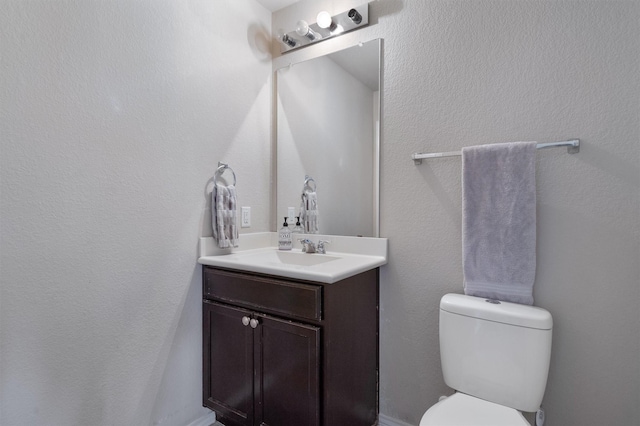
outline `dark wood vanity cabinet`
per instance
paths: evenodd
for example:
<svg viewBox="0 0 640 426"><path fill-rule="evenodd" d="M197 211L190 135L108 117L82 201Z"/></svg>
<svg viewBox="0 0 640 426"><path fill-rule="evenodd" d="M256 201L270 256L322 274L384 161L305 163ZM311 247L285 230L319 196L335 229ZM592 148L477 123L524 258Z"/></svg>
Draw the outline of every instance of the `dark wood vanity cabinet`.
<svg viewBox="0 0 640 426"><path fill-rule="evenodd" d="M211 348L205 356L205 378L205 405L213 409L232 424L251 425L305 424L318 425L319 411L318 403L319 347L319 328L294 323L226 305L205 301L203 308L209 332L205 334L205 345ZM245 318L256 321L247 326L242 325ZM287 403L294 401L294 405L290 408Z"/></svg>
<svg viewBox="0 0 640 426"><path fill-rule="evenodd" d="M378 268L332 284L293 280L203 266L203 405L217 412L217 418L226 426L312 426L329 425L370 426L376 424L378 409Z"/></svg>

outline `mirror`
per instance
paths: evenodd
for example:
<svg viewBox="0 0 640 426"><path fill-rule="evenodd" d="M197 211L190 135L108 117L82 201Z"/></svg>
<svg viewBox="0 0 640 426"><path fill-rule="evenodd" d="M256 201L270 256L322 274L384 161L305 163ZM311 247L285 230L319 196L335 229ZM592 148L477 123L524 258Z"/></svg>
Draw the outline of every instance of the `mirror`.
<svg viewBox="0 0 640 426"><path fill-rule="evenodd" d="M318 234L379 237L379 155L381 63L382 40L377 39L336 52L276 70L277 97L276 190L276 229L280 228L289 208L295 208L295 216L299 215L303 188L307 174L315 181L318 211Z"/></svg>

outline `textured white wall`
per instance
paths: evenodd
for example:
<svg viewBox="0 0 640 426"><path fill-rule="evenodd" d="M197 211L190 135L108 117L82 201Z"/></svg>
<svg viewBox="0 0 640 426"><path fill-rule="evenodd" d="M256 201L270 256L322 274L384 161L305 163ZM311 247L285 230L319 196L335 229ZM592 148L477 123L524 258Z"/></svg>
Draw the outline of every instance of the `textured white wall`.
<svg viewBox="0 0 640 426"><path fill-rule="evenodd" d="M443 159L415 167L409 158L412 152L457 150L466 145L523 139L546 141L579 136L583 151L574 157L555 149L539 153L538 264L535 303L552 311L556 323L551 371L545 401L549 425L632 425L640 415L639 313L640 249L640 165L639 4L635 1L374 1L370 27L273 60L265 52L269 15L251 2L4 1L0 14L2 69L0 75L1 187L0 423L4 424L185 424L200 415L200 272L195 262L197 236L208 234L205 188L217 160L229 161L239 176L240 204L253 206L253 230L269 229L269 158L270 68L378 37L385 38L385 74L382 152L382 236L390 238L390 264L381 271L381 411L387 415L416 424L425 408L445 392L438 356L437 307L442 294L461 291L460 244L460 165L458 159ZM306 0L273 16L274 27L292 27L300 17L313 21L320 5L334 13L362 2L358 0Z"/></svg>
<svg viewBox="0 0 640 426"><path fill-rule="evenodd" d="M409 156L414 152L454 151L468 145L519 140L555 141L573 137L582 139L581 153L571 156L561 149L538 153L538 267L534 294L537 305L550 309L555 321L552 362L545 400L548 426L634 425L640 415L640 313L640 198L640 3L636 1L448 1L383 0L371 2L371 26L274 59L275 68L378 37L384 38L384 71L381 194L381 235L390 239L390 262L381 272L381 413L416 425L425 409L448 391L441 376L438 343L438 303L443 293L462 292L461 251L460 158L438 159L415 167ZM299 18L314 22L317 12L324 8L335 14L362 2L357 0L303 1L273 14L273 28L293 28Z"/></svg>
<svg viewBox="0 0 640 426"><path fill-rule="evenodd" d="M269 227L271 57L269 51L270 13L253 1L155 0L84 1L80 0L4 0L0 9L0 44L2 63L0 75L1 266L0 424L5 425L100 425L187 424L208 412L201 405L201 271L196 262L198 237L211 234L205 194L218 160L227 161L238 175L239 204L252 206L253 231L266 231Z"/></svg>

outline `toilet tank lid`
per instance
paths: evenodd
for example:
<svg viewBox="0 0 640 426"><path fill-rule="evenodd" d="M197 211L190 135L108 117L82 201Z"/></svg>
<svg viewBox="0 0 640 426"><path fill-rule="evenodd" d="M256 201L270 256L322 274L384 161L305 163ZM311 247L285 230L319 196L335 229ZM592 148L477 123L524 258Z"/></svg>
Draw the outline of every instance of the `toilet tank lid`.
<svg viewBox="0 0 640 426"><path fill-rule="evenodd" d="M441 310L452 313L511 325L546 330L552 329L553 323L551 314L547 310L538 307L507 302L500 301L499 303L491 302L484 298L477 297L458 294L447 294L441 298L440 307Z"/></svg>

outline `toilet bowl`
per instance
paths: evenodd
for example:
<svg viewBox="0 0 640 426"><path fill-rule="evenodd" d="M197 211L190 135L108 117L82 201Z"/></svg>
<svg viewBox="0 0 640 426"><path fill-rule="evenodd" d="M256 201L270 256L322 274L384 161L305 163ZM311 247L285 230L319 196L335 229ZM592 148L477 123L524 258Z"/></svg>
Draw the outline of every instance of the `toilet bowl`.
<svg viewBox="0 0 640 426"><path fill-rule="evenodd" d="M423 415L419 426L531 426L520 411L535 412L540 406L546 385L550 360L553 321L549 312L541 308L457 294L447 294L441 299L439 320L440 353L444 382L457 393L432 406Z"/></svg>
<svg viewBox="0 0 640 426"><path fill-rule="evenodd" d="M455 394L439 402L427 410L424 414L420 422L419 426L531 426L520 412L515 409L487 401L461 393L455 393Z"/></svg>

